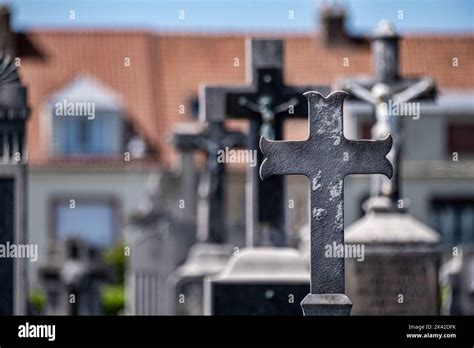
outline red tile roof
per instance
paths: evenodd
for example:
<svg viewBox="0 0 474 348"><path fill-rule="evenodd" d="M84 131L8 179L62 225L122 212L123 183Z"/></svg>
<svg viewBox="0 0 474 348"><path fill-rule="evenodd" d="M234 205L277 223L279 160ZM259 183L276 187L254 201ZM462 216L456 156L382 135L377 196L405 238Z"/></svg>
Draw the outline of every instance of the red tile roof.
<svg viewBox="0 0 474 348"><path fill-rule="evenodd" d="M244 35L190 35L158 34L134 31L35 31L26 34L43 55L43 59L27 57L22 59L20 72L24 82L29 88L29 100L32 116L28 126L30 163L35 164L45 164L48 159L48 140L44 130L44 121L40 122L41 107L50 95L73 79L77 74L86 73L92 75L124 97L127 115L134 125L158 151L162 164L171 164L174 152L167 142L168 136L176 122L191 120L190 99L196 97L198 85L202 82L243 83L245 79ZM474 36L408 36L401 43L401 71L403 75L428 75L434 77L440 89L474 89ZM371 74L371 56L369 45L354 45L330 47L325 46L321 38L316 36L287 36L285 40L285 79L288 84L333 84L341 76ZM295 127L294 135L299 138L305 134L305 124ZM125 57L130 57L131 67L124 66ZM234 58L240 58L240 67L234 67ZM185 105L185 115L179 113L179 105ZM348 66L344 66L343 61L346 56L349 60ZM455 56L459 63L457 67L453 66Z"/></svg>

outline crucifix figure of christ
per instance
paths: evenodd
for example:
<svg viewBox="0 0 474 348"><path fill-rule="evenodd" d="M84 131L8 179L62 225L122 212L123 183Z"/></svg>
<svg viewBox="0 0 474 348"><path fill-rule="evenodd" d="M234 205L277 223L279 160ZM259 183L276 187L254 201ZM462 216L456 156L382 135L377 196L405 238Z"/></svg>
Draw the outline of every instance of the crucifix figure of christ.
<svg viewBox="0 0 474 348"><path fill-rule="evenodd" d="M393 145L388 157L394 168L394 172L390 182L381 176L373 176L372 181L372 196L387 196L395 207L400 197L400 163L403 132L401 116L411 116L416 119L420 115L402 115L398 110L420 110L412 105L406 105L410 101L433 98L435 93L435 84L431 78L425 77L418 79L402 79L399 75L399 38L393 25L386 21L381 21L372 40L372 47L375 75L372 80L356 80L346 79L341 81L339 87L348 92L357 99L365 101L373 105L375 109L375 115L376 121L372 129L372 139L383 139L390 133L393 138Z"/></svg>
<svg viewBox="0 0 474 348"><path fill-rule="evenodd" d="M349 315L352 303L345 294L344 257L327 257L325 253L326 246L336 245L343 248L344 243L343 208L343 181L345 176L351 174L383 174L391 178L392 167L386 156L390 150L392 143L391 135L382 140L347 140L343 134L343 102L348 93L339 90L325 97L317 92L308 92L304 94L308 100L309 116L309 138L304 141L271 141L262 137L260 143L261 150L266 158L260 168L260 175L263 180L273 175L305 175L309 178L310 190L311 261L311 281L310 292L301 303L305 315Z"/></svg>
<svg viewBox="0 0 474 348"><path fill-rule="evenodd" d="M202 150L206 155L206 165L198 185L198 195L199 199L198 208L197 238L199 242L218 243L222 243L225 236L225 163L219 160L219 151L225 151L226 148L239 147L244 147L246 138L244 133L233 131L227 131L222 122L209 122L205 128L197 131L174 132L172 141L177 148L184 151Z"/></svg>
<svg viewBox="0 0 474 348"><path fill-rule="evenodd" d="M251 39L246 41L247 66L247 86L216 86L206 85L201 88L201 105L203 105L201 117L207 120L225 117L232 119L245 119L249 121L249 131L247 149L257 153L257 167L248 166L246 190L246 220L247 243L249 247L268 243L274 246L284 246L286 242L286 232L287 228L285 202L285 186L283 177L274 177L264 182L258 178L258 168L264 159L258 149L258 143L261 136L274 140L279 140L283 139L284 122L291 118L307 118L307 103L302 94L306 90L316 89L329 94L329 86L304 86L298 87L286 85L283 80L283 40ZM263 234L269 237L270 241L256 239L264 239Z"/></svg>

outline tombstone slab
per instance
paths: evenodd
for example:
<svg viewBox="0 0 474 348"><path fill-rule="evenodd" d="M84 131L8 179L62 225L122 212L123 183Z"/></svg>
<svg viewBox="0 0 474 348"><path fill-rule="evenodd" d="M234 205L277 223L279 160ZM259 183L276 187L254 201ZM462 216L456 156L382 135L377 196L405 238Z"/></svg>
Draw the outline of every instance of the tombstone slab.
<svg viewBox="0 0 474 348"><path fill-rule="evenodd" d="M309 289L309 274L305 263L299 252L290 248L278 248L262 247L242 250L239 255L234 255L230 260L225 270L221 274L205 279L205 314L210 315L302 315L299 304Z"/></svg>
<svg viewBox="0 0 474 348"><path fill-rule="evenodd" d="M224 151L229 148L245 146L245 134L239 132L226 130L223 121L212 121L205 125L191 125L196 127L186 130L175 130L173 137L173 142L176 147L182 150L198 150L206 154L206 164L200 179L198 191L199 198L198 202L197 237L198 243L192 247L185 263L169 276L168 286L173 297L171 301L175 314L184 315L203 315L203 283L204 277L220 272L231 254L232 246L223 244L226 238L226 197L225 193L226 173L225 163L219 160L219 151Z"/></svg>
<svg viewBox="0 0 474 348"><path fill-rule="evenodd" d="M362 263L348 258L347 265L350 271L347 279L348 291L354 299L354 314L438 314L438 261L436 244L440 241L437 233L408 215L407 211L398 207L402 203L400 169L403 146L403 115L396 114L388 107L389 103L397 106L423 99L433 99L437 93L434 81L430 77L416 78L404 78L399 75L399 37L391 23L383 20L377 28L372 39L372 50L374 65L374 78L356 79L345 79L340 82L340 87L348 91L356 98L374 104L376 122L372 128L372 139L379 139L389 133L393 136L394 141L388 157L394 168L394 174L390 182L379 177L372 178L372 197L366 202L367 214L348 229L346 242L365 246L366 257Z"/></svg>
<svg viewBox="0 0 474 348"><path fill-rule="evenodd" d="M347 259L346 264L348 275L346 279L347 292L354 303L353 314L362 315L439 315L438 269L439 259L438 245L440 238L439 234L429 227L418 221L403 210L392 211L381 205L374 204L364 217L352 224L346 231L345 241L347 245L364 245L364 258L361 262L354 258Z"/></svg>
<svg viewBox="0 0 474 348"><path fill-rule="evenodd" d="M131 254L128 261L126 274L127 290L127 314L136 315L169 315L173 313L171 303L174 296L169 291L167 284L168 277L178 266L184 262L189 247L195 240L195 225L182 221L162 221L158 224L145 230L141 228L138 236L135 236L131 242Z"/></svg>
<svg viewBox="0 0 474 348"><path fill-rule="evenodd" d="M203 284L204 278L211 275L220 273L225 268L233 251L233 246L224 244L199 243L194 245L190 248L186 262L170 275L168 279L168 283L174 296L172 300L174 307L173 313L177 315L201 315L204 313L203 306Z"/></svg>

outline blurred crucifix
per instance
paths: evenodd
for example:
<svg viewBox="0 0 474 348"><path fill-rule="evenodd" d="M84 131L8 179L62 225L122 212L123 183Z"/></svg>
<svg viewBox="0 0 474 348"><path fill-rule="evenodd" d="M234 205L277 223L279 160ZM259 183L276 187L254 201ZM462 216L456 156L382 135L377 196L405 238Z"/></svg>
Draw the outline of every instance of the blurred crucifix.
<svg viewBox="0 0 474 348"><path fill-rule="evenodd" d="M340 82L339 87L347 91L354 97L372 104L375 109L375 123L372 128L371 133L372 139L379 140L385 138L388 134L392 134L393 142L392 148L387 157L390 161L394 169L393 175L390 180L379 175L372 177L372 196L384 196L389 198L396 206L401 196L400 189L400 162L402 147L403 128L400 116L411 116L415 119L419 119L419 114L400 115L399 110L409 111L420 110L413 105L402 105L418 99L433 99L435 95L435 83L431 78L427 77L416 79L409 79L401 78L399 74L399 38L394 27L390 22L382 21L379 25L372 40L372 50L375 74L374 78L369 80L345 79Z"/></svg>

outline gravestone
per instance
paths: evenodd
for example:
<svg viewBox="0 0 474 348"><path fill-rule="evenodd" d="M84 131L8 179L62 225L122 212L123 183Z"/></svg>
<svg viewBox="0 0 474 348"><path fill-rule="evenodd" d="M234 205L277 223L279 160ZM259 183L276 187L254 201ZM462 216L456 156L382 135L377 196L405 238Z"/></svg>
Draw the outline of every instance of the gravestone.
<svg viewBox="0 0 474 348"><path fill-rule="evenodd" d="M27 192L27 161L26 124L29 114L29 110L27 106L27 91L20 81L17 69L12 58L0 52L0 244L7 248L9 244L18 246L26 244L27 238L26 222L27 214L26 202ZM26 259L20 258L1 257L0 262L0 315L24 315L27 311L27 304Z"/></svg>
<svg viewBox="0 0 474 348"><path fill-rule="evenodd" d="M126 313L132 315L169 315L173 313L171 303L174 297L169 291L167 284L168 276L185 260L189 246L195 242L195 225L183 219L173 217L171 212L167 211L163 191L164 179L161 175L151 182L147 196L147 202L142 209L137 210L131 220L130 225L131 232L129 235L130 255L127 259L126 278Z"/></svg>
<svg viewBox="0 0 474 348"><path fill-rule="evenodd" d="M246 43L248 86L203 86L200 97L204 112L200 115L207 120L227 118L236 119L245 119L249 121L249 130L247 150L257 152L257 165L253 167L249 165L247 170L246 193L246 240L247 248L233 255L222 274L207 278L205 285L205 313L223 315L258 315L278 313L292 315L301 315L301 309L298 304L309 288L309 276L302 257L296 250L286 248L287 227L285 204L285 178L275 177L267 181L262 181L258 176L258 169L263 159L262 154L258 152L258 140L263 135L272 139L282 139L284 122L292 118L307 118L307 104L302 92L312 88L330 91L326 86L301 87L287 86L283 80L283 42L279 40L249 39ZM272 265L290 264L293 269L277 267ZM221 298L224 291L226 298Z"/></svg>
<svg viewBox="0 0 474 348"><path fill-rule="evenodd" d="M440 309L440 315L460 315L464 312L461 303L462 284L461 277L461 271L463 268L463 247L462 249L455 247L451 258L445 262L440 266L439 277L439 283L443 294ZM472 277L473 281L474 277Z"/></svg>
<svg viewBox="0 0 474 348"><path fill-rule="evenodd" d="M383 140L376 141L366 140L347 140L343 134L343 102L348 93L338 90L325 97L317 92L305 92L309 105L309 138L304 141L270 141L262 137L260 146L266 158L260 167L260 176L264 179L273 175L289 175L302 174L309 178L310 188L311 266L310 264L311 282L310 292L301 303L305 315L350 315L352 304L345 292L344 253L327 255L327 247L335 245L340 249L344 245L343 206L343 181L345 176L351 174L386 174L389 178L392 174L392 168L385 156L391 148L392 140L390 136Z"/></svg>
<svg viewBox="0 0 474 348"><path fill-rule="evenodd" d="M258 169L263 159L262 155L258 150L258 144L261 136L265 136L269 139L278 140L283 139L284 121L307 117L307 104L302 92L310 90L317 90L327 94L331 90L326 86L289 86L284 83L283 78L284 63L283 58L283 40L249 39L246 42L246 64L247 86L222 86L202 85L200 93L200 103L203 107L200 113L201 119L205 121L214 121L228 119L243 119L249 121L249 131L247 145L247 149L257 153L257 165L253 167L249 166L247 171L246 218L246 229L248 246L264 245L285 246L287 228L285 201L285 183L283 178L279 177L272 178L267 181L261 181L258 175Z"/></svg>
<svg viewBox="0 0 474 348"><path fill-rule="evenodd" d="M403 117L393 114L393 110L397 107L410 102L433 99L436 93L435 85L432 79L428 77L418 78L401 78L399 71L399 38L393 25L386 21L381 21L378 26L372 39L372 48L374 67L374 78L344 79L339 82L339 88L350 93L351 97L368 102L374 106L375 110L376 122L372 129L372 139L382 139L390 133L393 138L393 145L388 157L394 168L399 168L400 164L402 145L403 124L401 120ZM400 170L396 169L390 181L380 176L372 176L372 196L388 196L392 201L396 206L401 195L400 190Z"/></svg>
<svg viewBox="0 0 474 348"><path fill-rule="evenodd" d="M220 274L205 281L205 302L206 314L221 315L301 315L300 303L307 293L309 289L308 274L305 262L298 251L290 248L279 248L263 247L261 248L250 248L242 250L239 257L232 257L226 269Z"/></svg>
<svg viewBox="0 0 474 348"><path fill-rule="evenodd" d="M194 124L195 129L176 131L173 135L173 142L176 147L182 150L198 150L206 154L206 164L199 185L198 194L199 198L198 209L197 244L192 247L185 264L181 266L171 274L168 280L171 291L175 296L173 303L175 308L174 313L180 315L203 315L203 281L204 277L218 273L223 269L233 250L232 246L224 244L226 236L226 226L225 163L219 160L219 151L236 147L243 147L245 143L245 134L225 130L223 122L210 122L203 128L199 125Z"/></svg>
<svg viewBox="0 0 474 348"><path fill-rule="evenodd" d="M437 245L440 238L435 231L411 217L403 206L400 187L400 170L403 139L403 124L400 115L393 112L393 107L423 99L430 100L435 96L435 86L433 80L426 77L419 79L414 78L406 79L399 77L399 37L391 23L381 21L372 40L372 48L374 59L374 78L361 80L344 79L341 83L341 87L351 92L354 97L371 103L375 108L376 122L372 129L372 139L379 139L390 133L395 140L388 157L394 168L394 174L390 182L378 177L372 182L372 196L366 204L366 215L347 229L346 243L350 245L360 245L365 247L365 257L363 263L351 258L346 263L349 273L347 280L347 291L354 303L353 314L437 314L439 306L438 293L438 260Z"/></svg>
<svg viewBox="0 0 474 348"><path fill-rule="evenodd" d="M439 311L438 265L439 259L437 247L440 237L435 231L410 216L405 210L392 207L387 198L381 197L376 203L373 199L366 203L374 205L368 207L365 216L347 228L346 241L348 245L364 245L364 257L362 263L353 258L346 260L348 275L346 280L347 292L353 301L353 314L364 315L437 315Z"/></svg>
<svg viewBox="0 0 474 348"><path fill-rule="evenodd" d="M467 244L465 245L452 248L452 257L441 266L440 271L440 285L443 289L443 302L441 308L441 315L474 315L474 246Z"/></svg>
<svg viewBox="0 0 474 348"><path fill-rule="evenodd" d="M79 238L69 237L63 241L61 246L56 250L51 250L46 261L39 269L39 277L46 293L46 300L45 315L98 315L102 314L102 310L100 300L100 288L110 277L108 268L101 259L99 251L89 245Z"/></svg>
<svg viewBox="0 0 474 348"><path fill-rule="evenodd" d="M173 313L171 303L174 299L174 295L168 291L167 280L170 274L185 260L189 246L194 240L194 225L178 221L163 222L151 229L144 230L140 227L139 236L135 237L131 244L131 252L127 267L127 306L126 313L132 315L169 315Z"/></svg>
<svg viewBox="0 0 474 348"><path fill-rule="evenodd" d="M459 274L457 278L458 284L458 292L456 295L456 300L458 303L460 312L456 314L469 315L474 315L474 247L471 245L467 245L462 248L461 256L460 254L461 264L459 268Z"/></svg>

